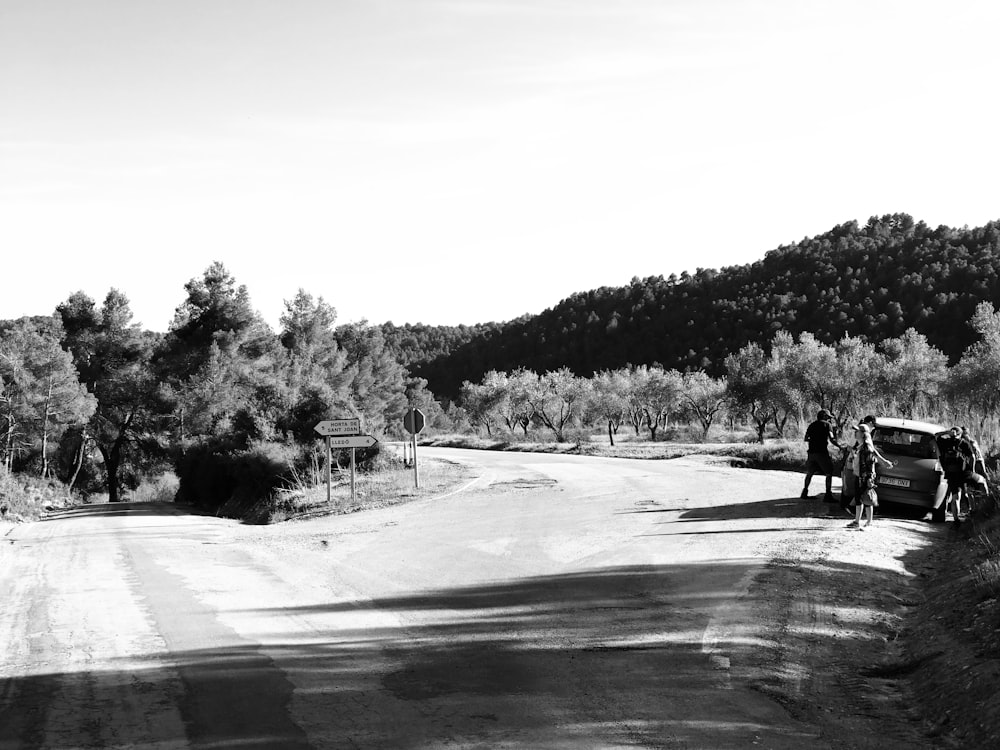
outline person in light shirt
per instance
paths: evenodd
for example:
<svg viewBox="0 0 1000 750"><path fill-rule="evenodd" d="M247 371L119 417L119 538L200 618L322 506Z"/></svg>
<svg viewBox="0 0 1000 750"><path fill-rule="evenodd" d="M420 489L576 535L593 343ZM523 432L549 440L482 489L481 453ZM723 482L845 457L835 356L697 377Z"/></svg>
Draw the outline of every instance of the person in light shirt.
<svg viewBox="0 0 1000 750"><path fill-rule="evenodd" d="M874 509L878 504L876 471L878 463L890 467L894 466L893 462L885 458L875 447L872 438L872 429L869 424L861 423L856 428L856 436L858 440L859 446L855 454L857 462L856 473L858 480L856 499L855 519L849 523L847 527L862 529L871 525L873 521ZM863 526L862 521L863 515L865 519Z"/></svg>

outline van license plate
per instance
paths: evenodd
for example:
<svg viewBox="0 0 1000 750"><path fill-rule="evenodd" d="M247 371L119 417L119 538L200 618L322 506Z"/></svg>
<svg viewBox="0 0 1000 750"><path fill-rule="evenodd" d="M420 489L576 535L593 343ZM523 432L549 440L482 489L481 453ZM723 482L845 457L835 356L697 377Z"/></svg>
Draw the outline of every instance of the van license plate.
<svg viewBox="0 0 1000 750"><path fill-rule="evenodd" d="M908 488L910 485L910 480L906 479L891 477L880 477L878 479L878 485L887 485Z"/></svg>

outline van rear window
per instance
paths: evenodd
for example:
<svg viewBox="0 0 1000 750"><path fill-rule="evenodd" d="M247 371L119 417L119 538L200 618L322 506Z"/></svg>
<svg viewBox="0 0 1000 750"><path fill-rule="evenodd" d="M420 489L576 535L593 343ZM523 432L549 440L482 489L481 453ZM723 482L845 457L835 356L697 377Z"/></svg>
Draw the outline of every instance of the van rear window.
<svg viewBox="0 0 1000 750"><path fill-rule="evenodd" d="M880 451L897 455L919 458L934 458L938 456L937 446L934 436L926 433L911 432L907 430L877 427L873 435L873 442Z"/></svg>

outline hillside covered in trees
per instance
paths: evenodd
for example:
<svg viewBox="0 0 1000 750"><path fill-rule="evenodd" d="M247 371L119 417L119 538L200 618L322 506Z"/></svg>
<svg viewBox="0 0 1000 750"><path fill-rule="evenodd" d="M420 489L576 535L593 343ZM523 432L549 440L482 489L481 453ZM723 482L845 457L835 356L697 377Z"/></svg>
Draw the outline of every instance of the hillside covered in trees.
<svg viewBox="0 0 1000 750"><path fill-rule="evenodd" d="M753 341L765 346L780 329L794 336L806 331L828 345L848 334L875 343L914 328L954 363L977 336L968 323L979 302L1000 303L1000 220L978 228L930 227L903 213L872 218L863 226L852 220L823 234L775 249L753 264L634 280L626 287L608 287L577 293L542 313L507 322L456 328L383 325L387 346L404 353L412 375L422 378L438 397L456 397L463 381L478 382L489 370L508 371L521 367L540 372L566 367L581 376L626 365L657 364L680 370L699 369L721 376L725 357Z"/></svg>

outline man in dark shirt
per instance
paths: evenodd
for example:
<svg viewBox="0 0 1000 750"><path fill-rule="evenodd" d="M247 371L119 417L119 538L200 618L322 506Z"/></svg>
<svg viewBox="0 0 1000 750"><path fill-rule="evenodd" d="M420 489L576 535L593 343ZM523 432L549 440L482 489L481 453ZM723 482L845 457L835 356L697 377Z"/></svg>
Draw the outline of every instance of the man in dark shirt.
<svg viewBox="0 0 1000 750"><path fill-rule="evenodd" d="M805 484L801 494L801 499L807 499L809 495L808 488L813 475L820 473L825 474L825 502L834 502L832 491L833 462L828 451L828 445L832 443L838 448L842 448L835 435L832 423L832 414L825 409L821 409L818 413L816 420L807 427L804 440L808 443Z"/></svg>

